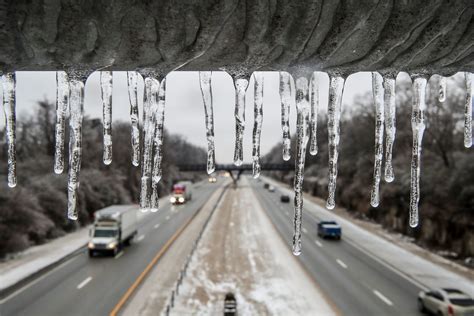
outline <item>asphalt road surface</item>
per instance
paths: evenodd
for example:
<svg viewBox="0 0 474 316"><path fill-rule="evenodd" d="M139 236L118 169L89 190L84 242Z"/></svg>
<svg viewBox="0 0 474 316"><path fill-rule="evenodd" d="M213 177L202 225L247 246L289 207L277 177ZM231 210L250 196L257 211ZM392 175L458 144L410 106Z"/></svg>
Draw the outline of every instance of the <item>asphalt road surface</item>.
<svg viewBox="0 0 474 316"><path fill-rule="evenodd" d="M343 228L341 241L323 239L317 236L317 223L325 218L323 213L315 209L311 212L306 211L312 206L305 203L303 213L302 235L303 251L299 259L323 291L344 315L356 316L361 315L421 315L417 310L417 295L421 288L400 275L356 246L344 234ZM251 180L251 185L254 189L260 202L274 224L290 247L293 234L293 200L290 196L290 203L284 203L280 201L281 192L277 187L274 193L263 188L263 181L257 182Z"/></svg>
<svg viewBox="0 0 474 316"><path fill-rule="evenodd" d="M140 223L138 234L132 244L114 257L101 257L89 258L88 254L86 249L28 284L0 300L0 316L21 315L51 316L56 315L108 315L120 299L150 262L175 232L192 217L195 212L207 201L218 186L222 185L222 180L217 183L200 182L194 186L192 200L181 206L171 206L169 202L163 203L158 212L146 216Z"/></svg>

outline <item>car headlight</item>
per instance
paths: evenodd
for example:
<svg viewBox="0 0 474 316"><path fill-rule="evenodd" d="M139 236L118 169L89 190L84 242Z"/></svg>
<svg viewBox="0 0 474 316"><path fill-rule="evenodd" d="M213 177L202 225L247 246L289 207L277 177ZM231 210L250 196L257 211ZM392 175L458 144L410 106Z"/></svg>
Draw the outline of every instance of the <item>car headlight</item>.
<svg viewBox="0 0 474 316"><path fill-rule="evenodd" d="M114 249L117 245L117 243L115 242L109 242L111 243L107 244L107 248L110 249Z"/></svg>
<svg viewBox="0 0 474 316"><path fill-rule="evenodd" d="M94 243L90 242L88 244L88 248L90 249L94 249L95 247Z"/></svg>
<svg viewBox="0 0 474 316"><path fill-rule="evenodd" d="M184 198L182 197L181 197L177 200L181 203L185 202L184 201Z"/></svg>
<svg viewBox="0 0 474 316"><path fill-rule="evenodd" d="M171 197L170 200L171 203L175 203L176 202L176 198L175 197Z"/></svg>

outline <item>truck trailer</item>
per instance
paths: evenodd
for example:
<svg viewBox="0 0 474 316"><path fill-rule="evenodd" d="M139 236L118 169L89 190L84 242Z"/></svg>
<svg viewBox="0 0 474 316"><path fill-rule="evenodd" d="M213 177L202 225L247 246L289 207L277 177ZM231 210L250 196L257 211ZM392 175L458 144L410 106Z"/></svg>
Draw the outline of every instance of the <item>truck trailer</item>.
<svg viewBox="0 0 474 316"><path fill-rule="evenodd" d="M138 222L137 217L138 207L135 205L113 205L95 212L95 218L93 227L90 233L91 239L88 244L89 256L91 257L98 253L106 253L116 255L124 244L128 244L136 236L138 228Z"/></svg>

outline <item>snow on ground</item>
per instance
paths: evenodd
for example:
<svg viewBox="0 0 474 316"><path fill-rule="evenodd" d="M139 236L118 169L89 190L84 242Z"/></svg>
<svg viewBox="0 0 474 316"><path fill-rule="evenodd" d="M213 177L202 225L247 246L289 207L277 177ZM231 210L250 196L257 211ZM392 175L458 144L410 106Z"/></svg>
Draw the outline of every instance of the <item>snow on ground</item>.
<svg viewBox="0 0 474 316"><path fill-rule="evenodd" d="M320 218L337 221L341 224L344 240L351 243L365 253L398 272L422 288L430 288L453 287L461 289L473 296L474 296L474 286L472 286L472 281L474 277L472 270L463 274L459 274L445 268L441 264L447 260L435 254L426 255L423 257L419 256L420 251L408 251L413 250L414 246L402 248L400 244L396 244L389 238L383 238L353 223L352 219L342 217L338 215L333 211L329 211L313 201L313 199L305 197L305 205L311 205L310 211ZM263 177L265 181L270 183L276 187L282 192L291 196L294 195L293 191L280 183L267 177ZM460 267L463 271L466 270Z"/></svg>
<svg viewBox="0 0 474 316"><path fill-rule="evenodd" d="M231 292L236 296L238 313L242 315L260 315L264 314L287 315L337 315L335 311L311 278L289 250L259 204L245 177L240 181L238 189L229 191L221 205L216 211L203 236L193 257L171 313L175 315L187 314L200 315L222 315L224 298L227 292Z"/></svg>

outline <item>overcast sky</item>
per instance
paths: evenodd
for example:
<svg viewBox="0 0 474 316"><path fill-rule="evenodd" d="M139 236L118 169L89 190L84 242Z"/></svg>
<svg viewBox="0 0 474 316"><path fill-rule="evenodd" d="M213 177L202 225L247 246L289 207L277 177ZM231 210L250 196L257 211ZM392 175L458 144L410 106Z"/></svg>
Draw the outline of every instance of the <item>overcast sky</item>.
<svg viewBox="0 0 474 316"><path fill-rule="evenodd" d="M207 147L203 104L200 89L198 72L173 72L167 76L167 85L165 127L172 133L182 134L191 143L204 147ZM232 162L233 157L235 132L234 105L235 94L231 77L223 72L213 72L212 79L212 89L214 104L216 159L218 163ZM46 99L55 103L55 72L17 72L17 116L19 121L33 110L39 100ZM264 113L261 146L262 155L266 153L281 139L279 81L278 72L266 72L264 76ZM125 72L114 72L113 79L113 120L122 120L129 121L129 102ZM102 113L100 96L99 73L94 73L87 79L85 94L85 115L92 117L101 117ZM356 94L363 94L371 90L371 74L366 72L351 75L346 82L343 100L343 104L349 104ZM251 79L247 92L246 123L244 150L244 162L251 162L253 117L253 79ZM325 75L321 88L322 104L327 104L328 92L328 79ZM291 133L295 133L296 110L292 106L290 119ZM140 81L139 96L143 94L143 81ZM4 126L3 111L0 115L0 127ZM140 101L140 113L142 104ZM326 111L326 105L322 111Z"/></svg>

